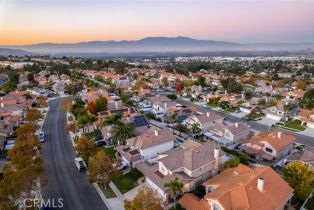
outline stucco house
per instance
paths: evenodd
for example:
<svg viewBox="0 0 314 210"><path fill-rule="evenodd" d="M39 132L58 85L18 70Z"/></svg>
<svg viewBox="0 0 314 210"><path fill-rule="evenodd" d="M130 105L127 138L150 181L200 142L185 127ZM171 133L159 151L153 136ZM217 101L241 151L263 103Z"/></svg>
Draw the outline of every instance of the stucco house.
<svg viewBox="0 0 314 210"><path fill-rule="evenodd" d="M207 210L237 210L241 209L250 210L285 210L289 202L293 195L293 190L285 180L270 167L268 166L253 168L240 164L238 167L226 169L218 175L210 179L203 184L206 192L204 198L199 198L191 193L186 193L179 201L180 205L187 210L194 210L198 209Z"/></svg>
<svg viewBox="0 0 314 210"><path fill-rule="evenodd" d="M227 125L225 124L216 124L211 131L211 133L212 133L219 137L218 142L225 142L226 145L235 144L239 143L249 137L252 129L251 128L248 124L240 122L235 122L237 123Z"/></svg>
<svg viewBox="0 0 314 210"><path fill-rule="evenodd" d="M226 154L218 148L216 143L212 142L208 142L204 144L188 139L183 144L176 148L161 154L155 159L151 161L147 161L136 165L136 168L144 174L146 183L158 193L162 197L164 201L168 200L169 196L164 185L170 181L177 178L184 184L184 191L189 191L209 178L217 174L220 167L227 159Z"/></svg>
<svg viewBox="0 0 314 210"><path fill-rule="evenodd" d="M285 134L281 131L276 130L268 133L261 133L245 141L241 144L241 151L251 155L255 155L256 159L261 160L266 160L270 161L277 160L281 159L292 153L294 147L294 143L296 139L293 135Z"/></svg>
<svg viewBox="0 0 314 210"><path fill-rule="evenodd" d="M212 128L213 128L215 124L222 124L224 120L225 119L221 116L215 113L211 112L207 112L206 114L194 114L190 115L187 119L183 121L183 125L184 124L189 128L193 128L191 127L195 124L198 124L202 132L203 133L208 131Z"/></svg>
<svg viewBox="0 0 314 210"><path fill-rule="evenodd" d="M128 139L126 145L121 145L116 147L117 154L121 159L124 162L128 165L134 167L137 163L157 157L160 154L167 151L172 149L174 146L175 137L171 131L167 128L158 128L152 126L141 135Z"/></svg>

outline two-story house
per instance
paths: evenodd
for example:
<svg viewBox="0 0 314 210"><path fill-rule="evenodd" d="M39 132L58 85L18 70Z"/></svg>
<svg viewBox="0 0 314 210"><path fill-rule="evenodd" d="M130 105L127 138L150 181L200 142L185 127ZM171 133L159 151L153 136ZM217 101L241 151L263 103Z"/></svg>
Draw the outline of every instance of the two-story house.
<svg viewBox="0 0 314 210"><path fill-rule="evenodd" d="M123 162L132 167L136 164L140 162L154 158L158 155L162 153L172 149L174 146L175 137L171 131L167 128L158 128L152 126L141 135L128 139L126 145L121 145L116 148L118 154L121 158Z"/></svg>
<svg viewBox="0 0 314 210"><path fill-rule="evenodd" d="M276 121L287 120L290 115L290 111L292 111L287 109L284 107L288 105L288 103L284 103L282 102L280 103L279 103L275 106L270 107L265 110L265 112L266 118L271 119Z"/></svg>
<svg viewBox="0 0 314 210"><path fill-rule="evenodd" d="M227 158L224 152L219 149L216 143L212 142L207 142L204 144L188 139L181 146L161 154L157 158L152 161L143 162L136 165L136 168L144 174L146 183L152 188L166 201L168 200L169 196L167 190L166 192L165 184L177 178L184 184L184 191L190 191L197 185L203 182L217 173L221 165L225 162Z"/></svg>
<svg viewBox="0 0 314 210"><path fill-rule="evenodd" d="M293 190L286 181L269 166L252 168L241 164L235 168L228 168L218 175L210 179L203 184L206 192L205 197L200 199L191 193L186 193L179 201L180 205L187 210L196 210L200 209L205 210L237 210L241 209L250 210L284 210L289 202L293 195Z"/></svg>
<svg viewBox="0 0 314 210"><path fill-rule="evenodd" d="M248 154L253 155L259 160L266 160L271 161L281 159L288 155L292 153L294 147L294 143L296 139L293 135L285 134L281 131L276 130L268 133L261 133L245 141L241 144L241 148L242 152L244 152Z"/></svg>
<svg viewBox="0 0 314 210"><path fill-rule="evenodd" d="M310 128L314 128L314 109L310 110L304 109L302 109L299 114L299 118L301 122L302 125L305 125Z"/></svg>
<svg viewBox="0 0 314 210"><path fill-rule="evenodd" d="M210 130L216 124L222 124L224 120L225 119L221 116L215 113L211 112L207 112L206 114L194 114L190 115L187 119L183 121L183 125L184 123L190 130L194 124L198 124L202 132L203 133L204 133Z"/></svg>
<svg viewBox="0 0 314 210"><path fill-rule="evenodd" d="M217 140L220 144L222 142L226 145L236 144L241 142L249 137L252 129L251 128L248 124L239 122L235 122L237 123L227 125L223 124L216 124L211 131L211 133L213 133L219 137ZM212 139L215 140L215 138Z"/></svg>

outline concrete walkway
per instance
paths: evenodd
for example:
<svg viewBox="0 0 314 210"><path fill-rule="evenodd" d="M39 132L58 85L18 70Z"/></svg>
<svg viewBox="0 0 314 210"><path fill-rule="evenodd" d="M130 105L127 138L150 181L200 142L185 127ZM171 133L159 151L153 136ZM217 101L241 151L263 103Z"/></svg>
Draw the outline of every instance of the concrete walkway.
<svg viewBox="0 0 314 210"><path fill-rule="evenodd" d="M117 196L119 199L124 200L124 197L122 193L121 195L121 193L117 187L115 186L113 182L109 182L111 183L109 185L114 192Z"/></svg>

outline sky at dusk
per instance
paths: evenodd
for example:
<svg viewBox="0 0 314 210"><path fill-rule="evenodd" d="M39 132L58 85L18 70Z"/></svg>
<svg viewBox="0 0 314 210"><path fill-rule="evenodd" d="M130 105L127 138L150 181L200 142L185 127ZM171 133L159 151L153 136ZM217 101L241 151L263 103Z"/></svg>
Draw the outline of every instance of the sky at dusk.
<svg viewBox="0 0 314 210"><path fill-rule="evenodd" d="M12 45L53 42L60 43L71 43L96 40L134 40L150 36L186 36L199 39L228 41L244 43L263 42L314 42L314 0L212 0L123 0L0 0L0 45Z"/></svg>

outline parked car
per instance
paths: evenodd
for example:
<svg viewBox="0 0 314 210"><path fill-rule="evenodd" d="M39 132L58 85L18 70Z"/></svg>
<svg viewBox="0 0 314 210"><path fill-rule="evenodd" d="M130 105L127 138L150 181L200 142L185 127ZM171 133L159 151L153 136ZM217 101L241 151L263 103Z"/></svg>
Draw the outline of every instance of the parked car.
<svg viewBox="0 0 314 210"><path fill-rule="evenodd" d="M43 131L40 131L38 135L38 138L40 142L44 142L45 140L45 135Z"/></svg>
<svg viewBox="0 0 314 210"><path fill-rule="evenodd" d="M15 143L11 144L6 144L4 148L4 151L8 151L12 149L14 147Z"/></svg>
<svg viewBox="0 0 314 210"><path fill-rule="evenodd" d="M96 142L96 146L98 147L101 146L106 145L106 141L104 140L102 136L96 136L92 139Z"/></svg>
<svg viewBox="0 0 314 210"><path fill-rule="evenodd" d="M82 158L80 157L78 157L74 159L75 164L78 170L78 171L82 171L86 169L87 168L86 164Z"/></svg>
<svg viewBox="0 0 314 210"><path fill-rule="evenodd" d="M128 164L124 162L122 162L122 164L116 169L119 171L123 170L127 168Z"/></svg>

